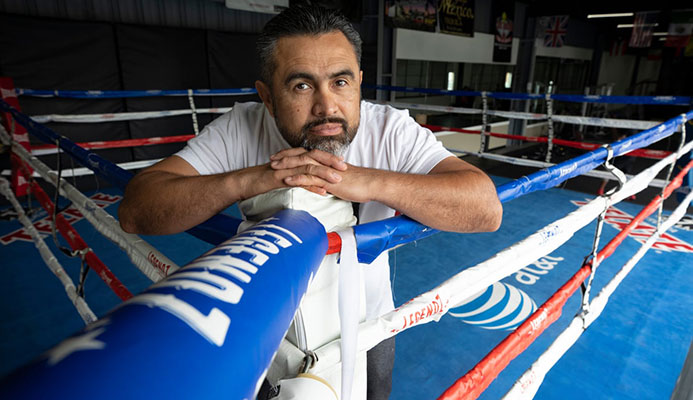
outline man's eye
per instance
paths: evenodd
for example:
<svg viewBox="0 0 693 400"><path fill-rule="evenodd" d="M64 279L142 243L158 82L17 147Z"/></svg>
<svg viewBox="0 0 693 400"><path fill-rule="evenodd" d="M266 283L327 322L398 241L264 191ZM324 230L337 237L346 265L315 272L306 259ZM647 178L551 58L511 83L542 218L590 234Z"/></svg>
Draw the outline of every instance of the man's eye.
<svg viewBox="0 0 693 400"><path fill-rule="evenodd" d="M340 87L347 86L348 82L347 81L343 79L340 79L335 82L335 85Z"/></svg>
<svg viewBox="0 0 693 400"><path fill-rule="evenodd" d="M300 83L295 86L295 89L300 90L305 90L309 89L309 85L308 85L305 83Z"/></svg>

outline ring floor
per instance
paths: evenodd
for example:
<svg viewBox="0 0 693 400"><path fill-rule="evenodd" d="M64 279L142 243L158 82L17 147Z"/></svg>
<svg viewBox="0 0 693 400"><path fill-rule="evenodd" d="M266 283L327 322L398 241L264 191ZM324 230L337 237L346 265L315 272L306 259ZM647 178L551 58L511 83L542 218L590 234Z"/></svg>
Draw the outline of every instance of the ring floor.
<svg viewBox="0 0 693 400"><path fill-rule="evenodd" d="M693 292L689 289L693 283L693 217L688 215L640 261L611 297L606 309L548 374L536 399L669 399L693 337ZM28 362L84 326L57 279L41 260L32 242L27 241L18 221L0 221L0 316L0 377ZM505 204L503 224L497 232L477 234L440 233L391 251L391 271L396 306L438 285L456 273L482 261L578 208L577 202L592 199L591 195L566 189L551 189L526 195ZM392 399L422 399L435 398L467 371L511 331L470 323L470 318L460 318L447 314L438 321L404 331L397 336ZM593 222L548 256L503 279L504 287L523 293L539 306L574 273L591 250L596 223ZM568 300L559 320L506 368L482 395L482 399L499 399L530 364L544 351L580 309L580 291ZM151 284L129 261L123 253L76 213L68 211L73 224L90 247L135 295ZM185 234L164 236L146 236L147 240L181 266L212 246ZM592 290L593 297L640 247L640 239L632 235L597 269ZM121 302L92 271L85 282L86 299L97 316L102 316ZM618 226L639 212L641 205L622 201L617 205L603 227L600 248L619 232ZM56 251L45 214L38 213L33 219L44 232L46 242L76 283L81 263ZM115 216L121 193L114 189L103 189L89 194L110 213ZM644 232L656 224L656 216L648 219L637 228ZM493 177L496 184L505 183L507 178Z"/></svg>

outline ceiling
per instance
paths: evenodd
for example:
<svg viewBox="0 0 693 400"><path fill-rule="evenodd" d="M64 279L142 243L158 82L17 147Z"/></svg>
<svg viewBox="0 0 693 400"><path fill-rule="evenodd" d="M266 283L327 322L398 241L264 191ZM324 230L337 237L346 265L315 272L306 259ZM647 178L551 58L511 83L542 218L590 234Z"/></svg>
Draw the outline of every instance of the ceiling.
<svg viewBox="0 0 693 400"><path fill-rule="evenodd" d="M626 2L601 0L537 0L519 0L530 6L530 15L536 16L545 15L569 15L573 18L586 18L588 14L603 13L628 12L649 11L659 11L664 14L669 14L671 10L680 9L693 9L693 2L676 0L652 1L630 1Z"/></svg>

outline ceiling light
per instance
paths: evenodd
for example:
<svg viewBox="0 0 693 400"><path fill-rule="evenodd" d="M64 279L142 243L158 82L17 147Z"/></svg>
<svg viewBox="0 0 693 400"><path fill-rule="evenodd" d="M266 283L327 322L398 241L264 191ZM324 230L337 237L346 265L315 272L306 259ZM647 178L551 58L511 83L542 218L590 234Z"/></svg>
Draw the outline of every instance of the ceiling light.
<svg viewBox="0 0 693 400"><path fill-rule="evenodd" d="M622 17L627 17L632 16L635 14L631 12L627 12L625 13L617 13L597 14L589 14L587 17L588 19L593 18L601 18Z"/></svg>

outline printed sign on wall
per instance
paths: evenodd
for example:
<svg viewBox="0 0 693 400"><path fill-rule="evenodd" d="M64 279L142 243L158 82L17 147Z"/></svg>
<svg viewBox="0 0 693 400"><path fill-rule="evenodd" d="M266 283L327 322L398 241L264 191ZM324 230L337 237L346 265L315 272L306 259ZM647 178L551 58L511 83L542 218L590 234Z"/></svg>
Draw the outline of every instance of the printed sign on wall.
<svg viewBox="0 0 693 400"><path fill-rule="evenodd" d="M514 1L502 1L495 3L493 15L494 20L492 26L495 27L493 55L493 62L511 62L513 35L514 5Z"/></svg>
<svg viewBox="0 0 693 400"><path fill-rule="evenodd" d="M437 0L430 1L414 0L389 0L385 2L385 19L388 26L399 28L428 31L433 32L436 30L437 20L436 10Z"/></svg>
<svg viewBox="0 0 693 400"><path fill-rule="evenodd" d="M445 33L449 33L469 37L473 37L474 31L474 0L439 0L438 10L440 25L440 32Z"/></svg>

